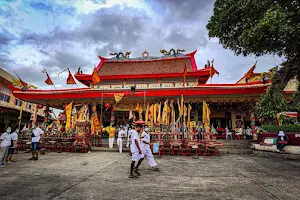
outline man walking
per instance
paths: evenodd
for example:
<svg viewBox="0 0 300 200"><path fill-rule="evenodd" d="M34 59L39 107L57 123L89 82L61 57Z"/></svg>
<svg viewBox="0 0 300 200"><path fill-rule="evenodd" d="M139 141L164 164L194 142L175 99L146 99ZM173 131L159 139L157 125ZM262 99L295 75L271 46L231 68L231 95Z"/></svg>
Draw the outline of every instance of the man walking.
<svg viewBox="0 0 300 200"><path fill-rule="evenodd" d="M140 175L139 171L138 173L138 168L140 164L141 164L143 160L143 156L142 151L140 147L140 139L138 134L138 130L139 132L141 128L138 124L137 127L131 131L131 142L130 149L132 156L132 160L130 168L130 174L129 178L137 178L137 176L133 175L133 171L134 172L138 175Z"/></svg>
<svg viewBox="0 0 300 200"><path fill-rule="evenodd" d="M11 144L8 150L8 163L12 163L13 162L12 160L12 156L14 152L17 147L18 134L16 133L18 132L17 129L12 129L14 130L13 133L9 134L11 135Z"/></svg>
<svg viewBox="0 0 300 200"><path fill-rule="evenodd" d="M37 128L35 124L32 124L31 130L32 144L31 148L32 152L32 158L28 159L30 160L34 160L36 161L38 160L39 146L40 136L44 133L43 130L38 127Z"/></svg>
<svg viewBox="0 0 300 200"><path fill-rule="evenodd" d="M5 133L3 133L0 137L1 144L0 145L0 167L2 167L6 165L5 162L6 161L9 147L11 144L11 134L10 136L11 131L11 127L8 127Z"/></svg>
<svg viewBox="0 0 300 200"><path fill-rule="evenodd" d="M152 170L158 171L157 163L155 162L154 157L151 150L150 145L150 134L148 133L149 129L148 126L145 126L143 133L142 131L141 140L141 147L143 155L147 158L148 161L150 166L151 166Z"/></svg>

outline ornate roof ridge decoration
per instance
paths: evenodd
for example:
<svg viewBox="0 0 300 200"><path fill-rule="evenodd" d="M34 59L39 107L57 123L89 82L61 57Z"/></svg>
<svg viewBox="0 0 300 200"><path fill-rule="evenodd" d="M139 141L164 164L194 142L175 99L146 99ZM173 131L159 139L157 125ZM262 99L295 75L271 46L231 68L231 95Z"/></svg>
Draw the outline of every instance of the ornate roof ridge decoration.
<svg viewBox="0 0 300 200"><path fill-rule="evenodd" d="M266 83L268 84L260 84L242 85L238 84L226 85L219 84L213 85L200 85L191 87L179 88L155 88L157 89L152 88L142 89L145 90L177 90L202 89L206 90L209 89L219 89L223 90L234 89L240 89L253 88L266 87L272 84L270 83ZM106 91L113 94L117 90L103 90L88 88L75 88L71 90L70 89L52 90L26 90L28 91L15 90L18 88L12 89L15 87L10 86L11 91L13 91L13 93L28 94L46 94L73 93L80 93L94 91ZM122 91L124 90L119 90Z"/></svg>
<svg viewBox="0 0 300 200"><path fill-rule="evenodd" d="M106 60L111 61L121 61L126 60L130 61L131 59L132 61L139 60L159 60L167 58L185 57L189 57L191 55L189 54L185 54L181 53L186 51L183 49L177 49L176 52L173 48L168 51L164 49L160 50L160 52L164 55L162 56L149 56L149 54L146 50L143 52L141 57L137 57L131 58L128 56L132 53L129 51L124 54L122 52L116 53L110 53L110 55L114 55L116 57L109 58ZM146 55L147 53L147 57ZM102 56L101 58L103 58Z"/></svg>

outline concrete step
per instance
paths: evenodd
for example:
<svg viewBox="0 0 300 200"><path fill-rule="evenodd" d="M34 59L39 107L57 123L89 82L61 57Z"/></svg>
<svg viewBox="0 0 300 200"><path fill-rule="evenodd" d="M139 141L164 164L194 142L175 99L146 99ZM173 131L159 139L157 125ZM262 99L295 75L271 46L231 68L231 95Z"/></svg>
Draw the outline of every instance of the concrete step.
<svg viewBox="0 0 300 200"><path fill-rule="evenodd" d="M253 154L259 156L269 158L285 159L292 160L300 160L300 154L296 154L282 153L271 152L267 151L253 150Z"/></svg>
<svg viewBox="0 0 300 200"><path fill-rule="evenodd" d="M249 148L238 148L240 149L234 148L229 148L223 147L222 149L222 146L219 150L220 153L223 154L252 154L253 152L253 150Z"/></svg>

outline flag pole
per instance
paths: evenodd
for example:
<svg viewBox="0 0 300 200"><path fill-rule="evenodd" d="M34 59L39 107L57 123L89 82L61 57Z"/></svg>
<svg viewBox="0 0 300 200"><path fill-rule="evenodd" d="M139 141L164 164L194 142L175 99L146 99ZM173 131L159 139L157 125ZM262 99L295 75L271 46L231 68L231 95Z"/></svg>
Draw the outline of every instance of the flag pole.
<svg viewBox="0 0 300 200"><path fill-rule="evenodd" d="M25 102L22 102L20 110L21 108L22 111L20 111L19 121L18 125L18 129L19 133L17 134L20 134L20 129L21 125L22 115L23 112L22 113L23 110L23 103Z"/></svg>

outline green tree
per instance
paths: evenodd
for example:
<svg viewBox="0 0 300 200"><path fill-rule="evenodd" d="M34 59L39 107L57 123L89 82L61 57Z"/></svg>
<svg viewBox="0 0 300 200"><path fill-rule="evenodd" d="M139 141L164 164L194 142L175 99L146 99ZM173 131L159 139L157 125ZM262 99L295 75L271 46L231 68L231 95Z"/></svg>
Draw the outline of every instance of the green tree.
<svg viewBox="0 0 300 200"><path fill-rule="evenodd" d="M256 103L255 109L255 113L256 115L260 120L262 124L274 125L276 121L276 116L279 112L286 111L287 111L288 107L287 101L285 99L280 89L275 87L269 87L266 92L266 93L261 96L260 101Z"/></svg>
<svg viewBox="0 0 300 200"><path fill-rule="evenodd" d="M220 42L223 46L225 48L233 50L237 55L241 54L245 56L252 54L259 56L267 54L279 55L285 57L286 61L282 63L283 67L276 74L271 87L275 87L282 91L289 80L295 76L300 80L300 4L299 0L216 0L214 6L214 12L207 26L209 37L218 37ZM295 102L300 101L300 95L296 95Z"/></svg>

